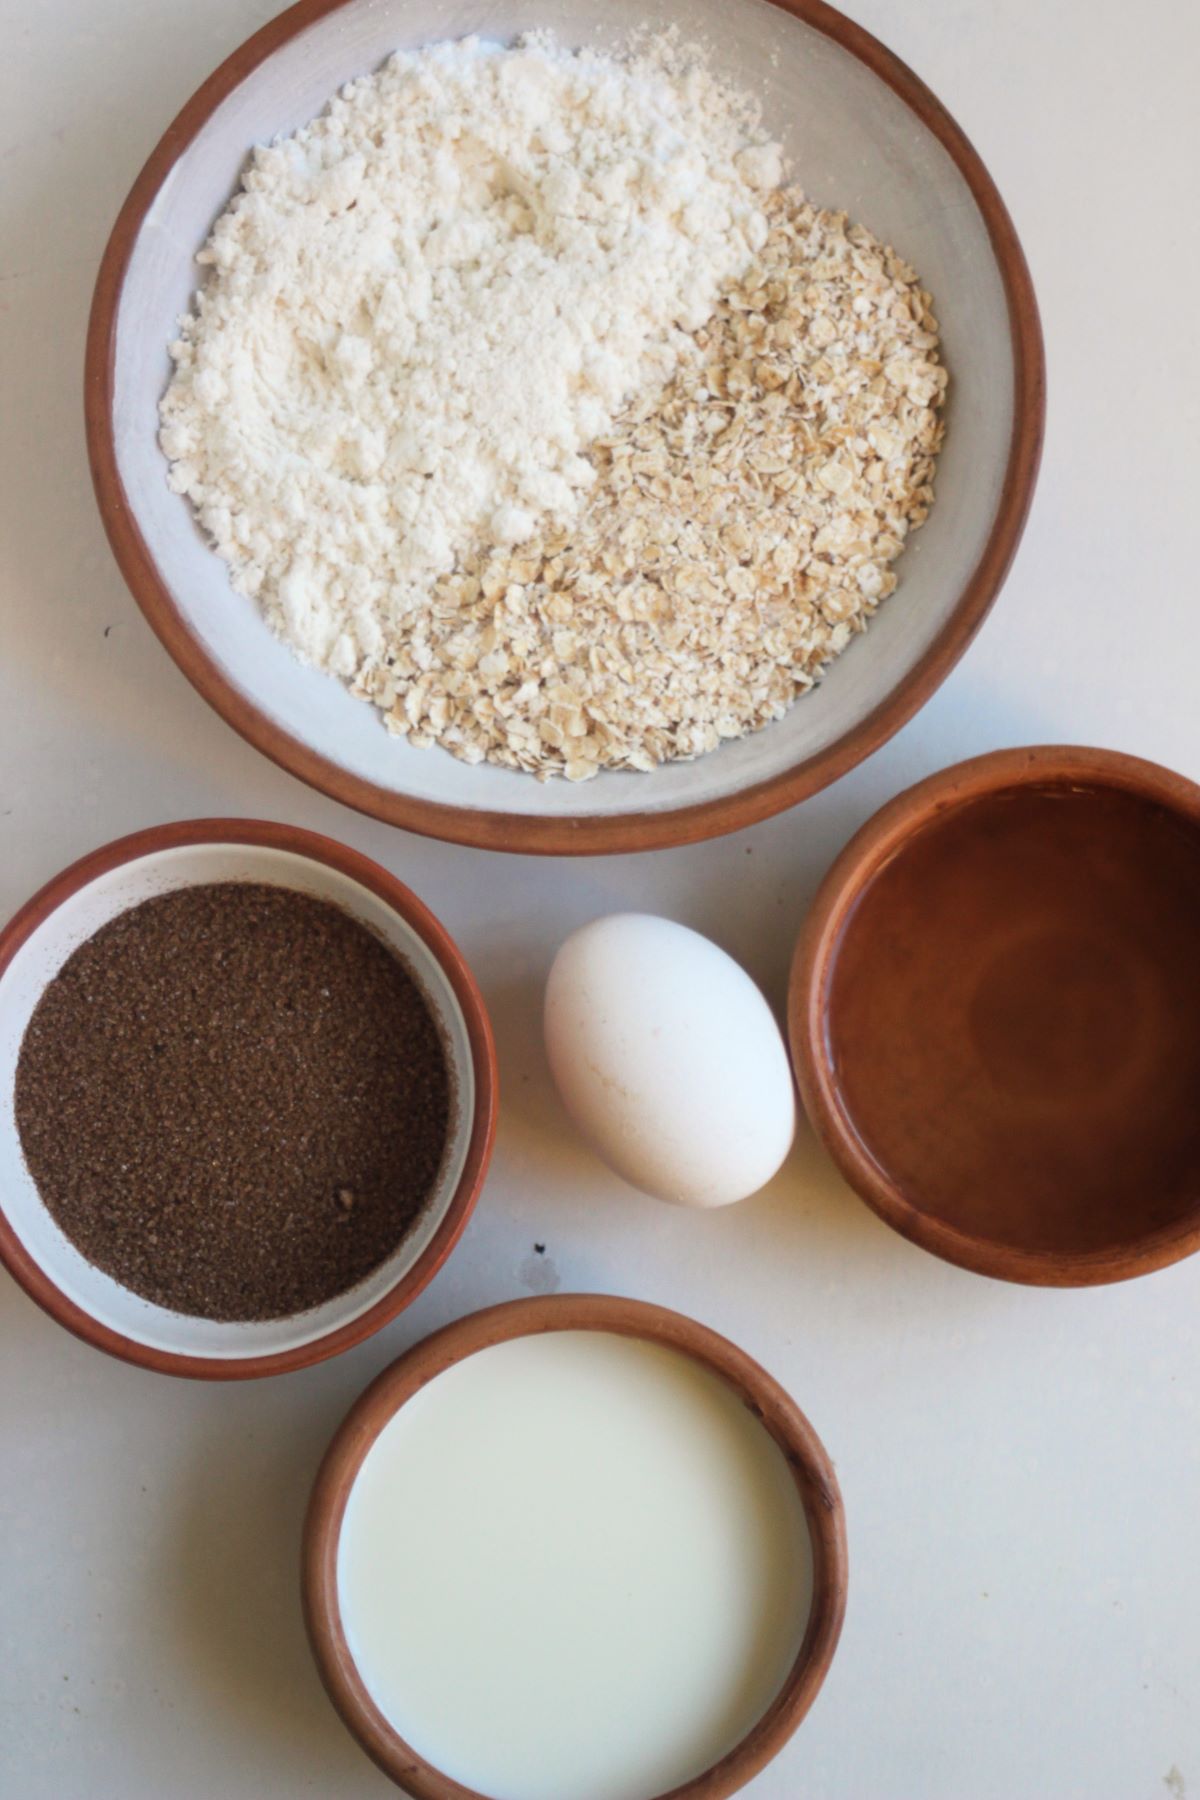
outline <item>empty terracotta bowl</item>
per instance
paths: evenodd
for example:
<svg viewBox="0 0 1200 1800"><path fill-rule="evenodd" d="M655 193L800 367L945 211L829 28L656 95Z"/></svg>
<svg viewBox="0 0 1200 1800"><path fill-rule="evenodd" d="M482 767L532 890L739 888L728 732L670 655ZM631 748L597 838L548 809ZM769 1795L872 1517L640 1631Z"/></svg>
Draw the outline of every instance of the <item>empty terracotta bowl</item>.
<svg viewBox="0 0 1200 1800"><path fill-rule="evenodd" d="M847 1180L884 1220L913 1241L970 1270L1021 1282L1065 1286L1115 1281L1157 1269L1200 1248L1200 787L1154 764L1109 751L1050 747L999 752L958 765L919 784L881 810L846 847L824 881L797 945L788 1002L793 1059L808 1113Z"/></svg>

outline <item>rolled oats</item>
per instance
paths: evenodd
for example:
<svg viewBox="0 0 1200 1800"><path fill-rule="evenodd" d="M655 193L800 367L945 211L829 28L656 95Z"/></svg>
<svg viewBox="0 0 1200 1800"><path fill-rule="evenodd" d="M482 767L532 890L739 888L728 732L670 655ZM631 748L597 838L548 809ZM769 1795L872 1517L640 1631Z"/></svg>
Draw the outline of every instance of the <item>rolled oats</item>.
<svg viewBox="0 0 1200 1800"><path fill-rule="evenodd" d="M512 550L486 549L437 583L406 648L361 672L356 687L386 710L390 728L415 744L440 743L456 755L583 782L604 768L646 771L667 760L693 757L780 718L897 587L893 563L931 505L946 381L930 299L907 264L843 214L817 210L795 188L774 192L766 205L769 232L752 270L727 292L667 385L631 404L589 452L597 479L571 525L549 528Z"/></svg>

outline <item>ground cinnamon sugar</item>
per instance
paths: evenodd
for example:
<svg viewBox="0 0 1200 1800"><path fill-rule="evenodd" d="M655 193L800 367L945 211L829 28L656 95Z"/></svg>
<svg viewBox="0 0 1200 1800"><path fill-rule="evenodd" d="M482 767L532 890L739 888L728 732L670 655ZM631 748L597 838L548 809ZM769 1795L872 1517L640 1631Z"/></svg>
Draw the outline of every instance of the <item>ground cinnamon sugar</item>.
<svg viewBox="0 0 1200 1800"><path fill-rule="evenodd" d="M16 1121L27 1165L56 1222L87 1259L144 1297L178 1311L220 1320L261 1320L305 1310L354 1286L396 1248L422 1210L440 1169L451 1117L450 1077L439 1030L412 975L379 939L338 907L290 889L259 884L228 883L186 888L149 900L110 921L72 955L41 998L24 1036L16 1076Z"/></svg>

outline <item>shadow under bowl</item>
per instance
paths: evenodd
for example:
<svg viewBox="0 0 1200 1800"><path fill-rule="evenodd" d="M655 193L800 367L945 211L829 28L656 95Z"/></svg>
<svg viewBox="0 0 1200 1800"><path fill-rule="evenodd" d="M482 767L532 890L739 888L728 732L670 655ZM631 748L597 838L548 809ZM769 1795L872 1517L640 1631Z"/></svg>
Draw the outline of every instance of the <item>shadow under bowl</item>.
<svg viewBox="0 0 1200 1800"><path fill-rule="evenodd" d="M998 752L949 768L898 797L865 825L829 870L800 936L790 981L789 1028L794 1063L807 1112L846 1179L883 1219L917 1244L975 1272L1032 1284L1072 1286L1126 1279L1168 1264L1200 1248L1200 787L1156 765L1109 751L1046 747Z"/></svg>

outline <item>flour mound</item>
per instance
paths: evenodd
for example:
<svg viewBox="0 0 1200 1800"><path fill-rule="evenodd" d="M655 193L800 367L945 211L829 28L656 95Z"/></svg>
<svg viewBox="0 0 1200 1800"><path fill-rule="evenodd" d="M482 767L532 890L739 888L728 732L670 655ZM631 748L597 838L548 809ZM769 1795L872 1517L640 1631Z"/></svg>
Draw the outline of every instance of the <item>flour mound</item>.
<svg viewBox="0 0 1200 1800"><path fill-rule="evenodd" d="M743 272L766 238L763 195L781 179L779 149L763 142L752 107L660 41L620 61L594 52L569 53L542 36L505 49L472 39L396 55L376 74L350 83L312 125L255 153L243 185L198 258L210 271L171 351L176 370L161 406L161 439L174 491L188 495L239 591L258 598L272 624L305 659L345 677L362 676L404 639L436 580L481 543L519 544L544 523L569 521L595 476L586 453L631 395L663 384L728 282Z"/></svg>

